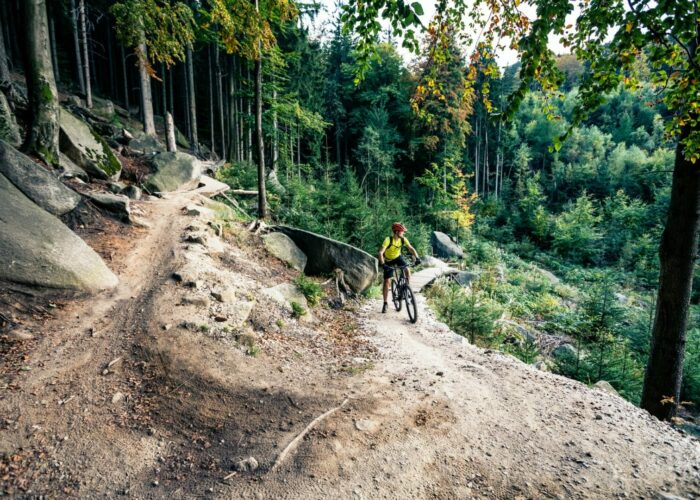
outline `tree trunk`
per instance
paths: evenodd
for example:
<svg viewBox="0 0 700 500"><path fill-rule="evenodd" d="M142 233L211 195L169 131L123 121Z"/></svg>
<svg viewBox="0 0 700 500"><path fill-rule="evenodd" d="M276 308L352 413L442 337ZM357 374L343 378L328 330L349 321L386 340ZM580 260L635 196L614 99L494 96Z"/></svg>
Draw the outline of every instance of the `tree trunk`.
<svg viewBox="0 0 700 500"><path fill-rule="evenodd" d="M138 61L139 67L141 90L141 104L143 125L145 134L152 136L156 135L155 125L154 120L150 76L146 67L146 61L148 57L146 43L141 43L138 48L141 53Z"/></svg>
<svg viewBox="0 0 700 500"><path fill-rule="evenodd" d="M195 154L199 154L196 108L195 88L194 81L193 60L192 47L191 45L186 48L186 60L188 83L188 94L189 106L191 141L192 149Z"/></svg>
<svg viewBox="0 0 700 500"><path fill-rule="evenodd" d="M696 123L694 127L686 126L682 129L677 147L667 223L663 233L659 252L660 262L659 286L649 359L646 370L642 395L641 406L659 419L669 419L675 415L680 398L689 304L692 286L693 270L698 243L698 231L700 227L700 169L685 158L682 141L691 134L700 132L700 124L695 116Z"/></svg>
<svg viewBox="0 0 700 500"><path fill-rule="evenodd" d="M57 49L55 33L55 21L54 23L55 14L53 10L47 5L49 9L47 13L49 17L49 28L51 48L51 53L54 73L55 81L60 81L60 73L57 53Z"/></svg>
<svg viewBox="0 0 700 500"><path fill-rule="evenodd" d="M110 97L116 95L116 89L115 74L113 65L114 61L113 54L113 46L112 42L113 32L113 28L109 20L107 20L107 26L108 30L107 37L107 49L109 80L109 93Z"/></svg>
<svg viewBox="0 0 700 500"><path fill-rule="evenodd" d="M85 0L79 0L80 35L82 47L83 65L83 76L85 84L86 105L88 109L92 108L92 94L90 76L90 69L88 43L86 24Z"/></svg>
<svg viewBox="0 0 700 500"><path fill-rule="evenodd" d="M273 108L272 124L273 130L273 135L271 166L271 174L274 173L276 174L278 166L279 158L279 142L278 119L276 107L277 103L277 90L275 86L274 88L275 83L273 80L273 92L272 96Z"/></svg>
<svg viewBox="0 0 700 500"><path fill-rule="evenodd" d="M8 54L5 47L4 34L4 27L0 20L0 87L4 88L6 86L11 82L11 78L8 61Z"/></svg>
<svg viewBox="0 0 700 500"><path fill-rule="evenodd" d="M189 96L189 80L187 68L187 61L183 65L183 83L185 98L184 113L186 134L189 141L191 142L192 138L192 133L190 117Z"/></svg>
<svg viewBox="0 0 700 500"><path fill-rule="evenodd" d="M75 0L71 0L70 4L71 12L71 22L73 34L76 69L77 77L81 94L85 95L86 90L85 85L80 45L78 27L78 10L75 3Z"/></svg>
<svg viewBox="0 0 700 500"><path fill-rule="evenodd" d="M220 60L220 54L218 46L216 43L214 47L215 53L215 63L216 83L217 103L219 122L221 145L222 158L225 162L227 158L226 142L225 138L224 109L225 109L224 104L222 84L222 76ZM228 155L229 159L230 155Z"/></svg>
<svg viewBox="0 0 700 500"><path fill-rule="evenodd" d="M47 163L57 165L59 157L59 110L58 97L49 50L48 20L45 0L25 0L26 18L27 51L28 59L27 84L31 110L29 131L26 142L26 149L42 158Z"/></svg>
<svg viewBox="0 0 700 500"><path fill-rule="evenodd" d="M257 162L258 186L258 218L264 220L267 216L266 197L265 174L265 162L264 145L262 125L262 48L260 43L258 43L258 57L255 61L254 67L255 83L255 127ZM255 5L257 12L259 9L259 2L256 0Z"/></svg>
<svg viewBox="0 0 700 500"><path fill-rule="evenodd" d="M167 111L165 113L165 121L166 142L167 152L176 152L177 150L175 134L175 130L174 121L171 113Z"/></svg>
<svg viewBox="0 0 700 500"><path fill-rule="evenodd" d="M124 104L127 111L127 114L130 118L130 108L129 91L128 74L126 64L126 56L124 48L121 44L120 46L120 54L122 70L123 75L124 95Z"/></svg>
<svg viewBox="0 0 700 500"><path fill-rule="evenodd" d="M211 54L211 46L207 47L209 78L209 109L210 143L212 156L216 154L215 133L214 122L215 124L214 111L214 73Z"/></svg>
<svg viewBox="0 0 700 500"><path fill-rule="evenodd" d="M235 83L236 71L235 56L231 54L228 58L227 91L228 101L228 106L226 110L226 115L228 118L228 150L229 152L228 157L233 161L239 161L238 148L238 132L237 109L237 103Z"/></svg>

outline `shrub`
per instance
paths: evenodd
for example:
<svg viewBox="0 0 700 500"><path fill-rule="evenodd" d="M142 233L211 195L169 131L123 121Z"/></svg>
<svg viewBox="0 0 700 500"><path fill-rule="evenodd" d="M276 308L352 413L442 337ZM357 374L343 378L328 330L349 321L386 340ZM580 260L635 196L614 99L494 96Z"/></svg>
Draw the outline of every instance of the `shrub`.
<svg viewBox="0 0 700 500"><path fill-rule="evenodd" d="M297 302L293 301L291 302L292 312L292 317L295 318L299 318L307 313L306 309L300 304Z"/></svg>
<svg viewBox="0 0 700 500"><path fill-rule="evenodd" d="M310 306L314 306L318 304L323 295L323 291L320 285L306 276L306 275L302 273L293 282L306 298Z"/></svg>

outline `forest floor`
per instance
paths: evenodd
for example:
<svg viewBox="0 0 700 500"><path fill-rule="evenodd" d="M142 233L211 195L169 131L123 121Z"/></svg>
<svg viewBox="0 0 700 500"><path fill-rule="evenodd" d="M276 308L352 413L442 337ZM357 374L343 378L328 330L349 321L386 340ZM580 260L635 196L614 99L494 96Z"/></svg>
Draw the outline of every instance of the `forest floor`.
<svg viewBox="0 0 700 500"><path fill-rule="evenodd" d="M419 323L410 325L404 312L379 313L380 301L349 302L343 310L320 304L301 322L262 292L264 288L292 281L296 274L266 253L258 236L235 224L219 238L203 219L183 214L183 207L197 200L197 193L187 192L136 204L148 227L81 228L84 236L105 258L121 279L118 289L93 298L44 297L11 287L0 291L4 317L20 325L0 338L0 493L22 497L42 497L237 498L622 498L700 498L700 444L616 396L555 375L536 370L507 355L473 347L434 318L419 295ZM244 324L230 326L241 307L251 314ZM225 290L235 301L213 301L210 293Z"/></svg>

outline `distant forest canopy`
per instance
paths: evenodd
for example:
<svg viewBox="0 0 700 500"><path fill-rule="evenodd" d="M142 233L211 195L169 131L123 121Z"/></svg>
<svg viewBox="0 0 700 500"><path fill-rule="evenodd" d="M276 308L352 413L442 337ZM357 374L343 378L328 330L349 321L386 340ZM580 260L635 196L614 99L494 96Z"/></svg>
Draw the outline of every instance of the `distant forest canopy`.
<svg viewBox="0 0 700 500"><path fill-rule="evenodd" d="M21 102L23 74L28 67L26 17L45 8L50 62L62 99L76 93L89 106L104 106L107 98L125 110L115 115L114 125L132 126L138 119L142 132L166 140L166 113L173 115L178 145L200 156L226 160L218 176L235 187L259 190L257 214L316 231L358 246L374 254L395 219L406 223L412 244L422 253L430 251L430 232L444 230L477 254L494 243L507 252L537 261L566 275L574 271L615 273L615 282L644 294L655 294L660 271L659 248L672 198L672 173L689 164L669 130L681 130L691 140L698 122L676 112L692 105L682 100L682 85L693 91L696 52L683 64L684 51L658 52L655 43L667 47L675 39L689 51L682 22L669 27L669 39L646 39L642 24L627 24L618 33L630 50L620 67L611 63L619 39L612 40L597 60L557 55L546 74L557 75L559 86L533 77L532 59L501 69L487 46L470 55L461 48L459 31L438 18L421 36L417 63L407 66L396 49L394 33L378 33L372 40L378 57L367 59L366 32L340 14L326 26L327 38L315 39L310 30L319 6L282 0L205 0L188 2L167 0L11 0L0 2L1 32L0 81L22 125L37 120ZM668 77L674 87L665 88L658 78L664 56L684 75ZM700 375L686 371L683 392L700 401ZM649 336L636 336L639 364L647 360ZM685 345L685 323L674 327L673 346ZM653 413L664 418L674 413L661 404L655 391ZM667 293L687 305L681 282ZM694 224L684 241L686 251L698 242ZM680 390L666 385L663 390L676 406ZM402 11L406 27L415 22L414 13ZM692 303L700 302L700 286L692 286ZM679 355L675 352L674 374L662 378L677 380ZM580 100L597 104L581 115ZM591 95L590 80L599 81L599 95ZM528 44L548 33L532 30ZM34 148L37 154L53 164L52 156ZM687 310L673 310L668 317L680 318ZM695 308L691 310L691 326L697 325ZM30 99L37 101L36 91L28 89Z"/></svg>

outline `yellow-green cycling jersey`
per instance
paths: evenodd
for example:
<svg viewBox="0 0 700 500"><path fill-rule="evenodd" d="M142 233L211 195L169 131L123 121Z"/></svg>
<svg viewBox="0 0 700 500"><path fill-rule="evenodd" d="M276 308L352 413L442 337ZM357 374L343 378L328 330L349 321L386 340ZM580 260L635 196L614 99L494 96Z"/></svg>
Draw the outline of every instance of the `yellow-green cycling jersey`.
<svg viewBox="0 0 700 500"><path fill-rule="evenodd" d="M393 236L385 238L385 239L382 245L382 249L385 260L390 261L398 258L401 254L402 245L411 246L407 238L401 238Z"/></svg>

